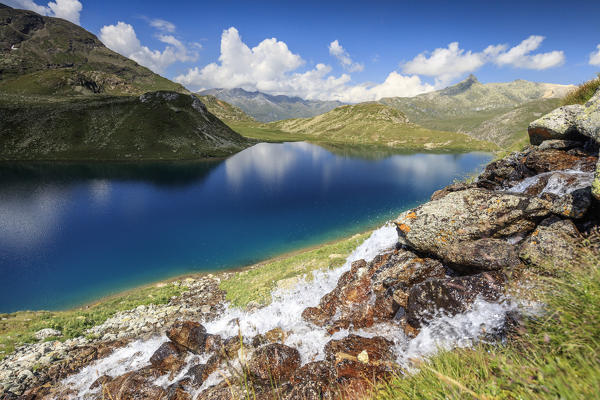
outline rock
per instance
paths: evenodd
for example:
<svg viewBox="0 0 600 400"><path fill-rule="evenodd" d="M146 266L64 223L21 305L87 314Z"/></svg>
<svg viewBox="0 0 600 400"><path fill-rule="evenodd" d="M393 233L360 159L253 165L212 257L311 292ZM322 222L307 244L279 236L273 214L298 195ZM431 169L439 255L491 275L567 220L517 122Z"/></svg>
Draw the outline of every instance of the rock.
<svg viewBox="0 0 600 400"><path fill-rule="evenodd" d="M552 149L543 151L539 150L532 150L526 157L524 163L527 168L538 173L561 170L573 169L590 172L594 170L597 161L597 157L588 155L586 158L578 155L574 155L564 151Z"/></svg>
<svg viewBox="0 0 600 400"><path fill-rule="evenodd" d="M203 364L199 364L194 366L189 369L186 375L190 377L192 385L196 387L200 387L208 377L212 373L217 370L221 362L221 358L217 355L213 355L207 362Z"/></svg>
<svg viewBox="0 0 600 400"><path fill-rule="evenodd" d="M580 146L583 144L579 141L567 140L545 140L539 145L538 149L541 150L555 149L558 150L569 150Z"/></svg>
<svg viewBox="0 0 600 400"><path fill-rule="evenodd" d="M171 374L175 374L182 368L185 363L185 352L173 342L165 342L157 349L151 357L150 360L151 365L156 369L162 372L171 372Z"/></svg>
<svg viewBox="0 0 600 400"><path fill-rule="evenodd" d="M575 126L575 122L578 115L582 112L583 108L581 105L568 105L556 109L529 124L528 131L530 143L537 146L546 140L560 139L558 140L581 140L581 136Z"/></svg>
<svg viewBox="0 0 600 400"><path fill-rule="evenodd" d="M186 391L185 385L180 381L172 384L168 386L166 392L165 396L165 400L192 400L192 395Z"/></svg>
<svg viewBox="0 0 600 400"><path fill-rule="evenodd" d="M90 385L89 389L101 388L105 386L106 384L112 380L112 377L111 377L107 375L102 375L97 379Z"/></svg>
<svg viewBox="0 0 600 400"><path fill-rule="evenodd" d="M532 176L536 173L524 165L523 160L528 152L522 153L514 153L504 158L492 162L488 164L478 178L476 184L477 187L493 190L505 188L516 182L528 177ZM441 197L434 198L430 200L436 200L440 198Z"/></svg>
<svg viewBox="0 0 600 400"><path fill-rule="evenodd" d="M504 238L528 232L534 228L536 222L549 215L551 206L549 202L536 198L532 198L524 195L496 192L480 189L468 189L463 191L450 193L441 199L426 203L414 209L401 214L395 222L400 236L414 249L425 254L432 254L438 257L450 251L445 248L451 248L456 243L466 242L486 238Z"/></svg>
<svg viewBox="0 0 600 400"><path fill-rule="evenodd" d="M331 362L327 361L318 361L308 363L297 370L290 379L292 386L292 391L284 398L287 400L294 400L298 399L307 400L319 400L334 399L333 383L335 382L336 376L335 368Z"/></svg>
<svg viewBox="0 0 600 400"><path fill-rule="evenodd" d="M585 187L560 196L552 193L543 193L540 197L545 200L552 202L552 206L551 209L553 213L571 218L578 219L583 217L591 207L592 201L592 189L589 187Z"/></svg>
<svg viewBox="0 0 600 400"><path fill-rule="evenodd" d="M280 328L275 328L266 332L264 335L267 341L271 343L282 343L284 342L286 337L286 333Z"/></svg>
<svg viewBox="0 0 600 400"><path fill-rule="evenodd" d="M57 337L62 336L62 332L58 330L50 328L45 328L36 332L34 336L38 340L44 340L51 337Z"/></svg>
<svg viewBox="0 0 600 400"><path fill-rule="evenodd" d="M268 381L272 380L279 381L283 381L288 379L300 365L300 355L297 349L286 346L282 344L274 343L262 347L256 350L248 364L249 372L255 377L264 381Z"/></svg>
<svg viewBox="0 0 600 400"><path fill-rule="evenodd" d="M595 174L595 178L592 185L592 194L596 200L600 201L600 153L599 155L599 159L596 166Z"/></svg>
<svg viewBox="0 0 600 400"><path fill-rule="evenodd" d="M149 381L150 376L144 371L133 371L117 377L104 385L103 395L110 399L135 400L159 400L164 398L166 394L165 390L158 386L153 385Z"/></svg>
<svg viewBox="0 0 600 400"><path fill-rule="evenodd" d="M394 358L391 348L394 343L382 337L365 338L357 335L351 334L345 338L338 340L332 340L326 344L324 349L326 360L332 363L336 372L337 378L359 378L371 380L376 377L382 377L391 371L393 366Z"/></svg>
<svg viewBox="0 0 600 400"><path fill-rule="evenodd" d="M196 322L188 321L176 321L167 332L167 337L175 343L185 348L194 353L199 354L204 352L206 339L207 335L206 330L202 325Z"/></svg>
<svg viewBox="0 0 600 400"><path fill-rule="evenodd" d="M525 240L521 246L519 254L520 258L526 263L540 267L546 267L550 266L560 268L569 268L570 264L576 260L576 250L577 242L581 237L575 225L569 220L562 220L556 217L552 217L543 221L531 235Z"/></svg>
<svg viewBox="0 0 600 400"><path fill-rule="evenodd" d="M350 327L361 328L372 326L375 322L394 319L399 307L405 305L401 300L403 291L407 291L410 286L433 276L444 276L445 269L438 261L426 258L420 258L410 251L402 250L397 250L390 253L379 255L368 265L363 259L353 263L350 270L341 276L335 289L323 297L318 306L305 309L302 315L304 319L313 323L318 326L326 327L330 333Z"/></svg>
<svg viewBox="0 0 600 400"><path fill-rule="evenodd" d="M575 128L582 134L593 139L595 142L600 144L600 87L588 102L585 103L580 111L577 115L575 121Z"/></svg>
<svg viewBox="0 0 600 400"><path fill-rule="evenodd" d="M221 337L218 335L208 334L206 335L205 346L205 352L210 353L220 353L223 347L223 341Z"/></svg>
<svg viewBox="0 0 600 400"><path fill-rule="evenodd" d="M517 250L509 243L505 240L485 238L472 241L454 242L440 248L438 256L453 269L465 273L474 273L483 271L500 270L506 268L516 267L521 264Z"/></svg>
<svg viewBox="0 0 600 400"><path fill-rule="evenodd" d="M479 274L454 278L439 278L429 279L411 288L409 294L407 312L407 321L413 328L419 328L438 315L455 315L467 311L478 295L487 301L497 301L501 295L506 278L501 272L485 272Z"/></svg>
<svg viewBox="0 0 600 400"><path fill-rule="evenodd" d="M447 186L441 189L434 192L429 200L437 200L443 197L449 193L465 190L471 188L476 187L476 184L470 184L462 182L458 182Z"/></svg>
<svg viewBox="0 0 600 400"><path fill-rule="evenodd" d="M245 399L246 397L243 392L239 387L228 382L225 380L220 383L205 390L198 395L195 400L236 400Z"/></svg>

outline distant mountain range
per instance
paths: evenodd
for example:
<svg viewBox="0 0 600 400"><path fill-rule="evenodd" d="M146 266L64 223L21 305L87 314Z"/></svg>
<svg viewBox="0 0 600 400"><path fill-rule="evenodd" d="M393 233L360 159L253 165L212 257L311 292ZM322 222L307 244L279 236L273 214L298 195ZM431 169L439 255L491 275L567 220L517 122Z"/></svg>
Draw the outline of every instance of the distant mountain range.
<svg viewBox="0 0 600 400"><path fill-rule="evenodd" d="M312 117L329 111L346 103L336 101L305 100L299 97L293 97L282 95L272 95L264 93L258 91L252 92L239 88L234 89L211 89L202 91L198 93L200 96L210 95L238 107L246 113L261 122L268 122L292 118L301 118Z"/></svg>
<svg viewBox="0 0 600 400"><path fill-rule="evenodd" d="M201 101L183 87L108 49L93 34L63 19L42 16L34 12L14 9L0 4L0 159L8 160L23 159L131 160L148 159L188 159L230 155L254 143L235 132L208 111Z"/></svg>
<svg viewBox="0 0 600 400"><path fill-rule="evenodd" d="M398 110L411 122L432 130L447 131L468 134L478 139L490 141L504 147L508 147L523 140L526 136L527 124L541 115L557 107L565 94L575 86L532 82L521 80L505 83L495 83L481 84L475 76L471 75L463 81L444 89L411 97L394 97L381 99L376 102ZM259 92L249 92L242 89L211 89L199 93L209 94L223 101L234 105L259 121L274 121L281 119L312 118L328 112L342 104L337 102L308 101L298 97L274 96ZM321 134L317 130L331 130L322 123L290 121L269 125L284 128L303 126L302 132L307 133L310 126L314 134ZM227 115L223 115L224 121L229 119ZM295 128L289 131L300 132Z"/></svg>

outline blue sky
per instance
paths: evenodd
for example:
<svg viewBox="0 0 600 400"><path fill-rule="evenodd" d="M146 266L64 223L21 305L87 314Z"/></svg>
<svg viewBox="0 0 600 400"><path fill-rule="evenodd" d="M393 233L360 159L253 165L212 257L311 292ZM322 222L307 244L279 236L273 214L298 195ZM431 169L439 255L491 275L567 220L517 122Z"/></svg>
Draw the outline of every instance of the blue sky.
<svg viewBox="0 0 600 400"><path fill-rule="evenodd" d="M348 101L363 101L386 95L411 95L453 84L473 73L483 82L499 82L517 79L568 84L588 80L600 71L600 1L437 2L371 1L320 1L172 1L54 0L49 3L38 0L8 0L9 4L71 19L100 37L107 46L194 90L216 86L241 86L247 89L325 99L332 98Z"/></svg>

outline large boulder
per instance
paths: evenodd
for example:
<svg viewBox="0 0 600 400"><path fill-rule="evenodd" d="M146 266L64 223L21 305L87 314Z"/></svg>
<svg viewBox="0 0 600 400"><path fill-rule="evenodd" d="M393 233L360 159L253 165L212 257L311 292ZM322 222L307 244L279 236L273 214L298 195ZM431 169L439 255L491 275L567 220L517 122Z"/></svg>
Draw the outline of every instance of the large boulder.
<svg viewBox="0 0 600 400"><path fill-rule="evenodd" d="M176 373L182 368L185 363L185 351L174 343L172 342L165 342L157 349L151 357L150 360L151 366L162 372L169 372L172 374Z"/></svg>
<svg viewBox="0 0 600 400"><path fill-rule="evenodd" d="M575 127L575 125L578 115L582 112L583 107L579 105L570 105L558 108L536 120L529 124L528 131L530 143L537 146L546 140L560 139L558 140L581 140L581 136Z"/></svg>
<svg viewBox="0 0 600 400"><path fill-rule="evenodd" d="M394 343L382 337L367 338L352 334L340 340L332 340L326 344L324 349L326 360L332 363L336 372L337 378L358 378L372 380L377 377L381 377L391 371L394 366L394 357L392 349Z"/></svg>
<svg viewBox="0 0 600 400"><path fill-rule="evenodd" d="M597 143L600 144L600 87L592 97L581 109L577 114L574 125L579 133L591 138Z"/></svg>
<svg viewBox="0 0 600 400"><path fill-rule="evenodd" d="M176 344L183 347L192 352L198 354L203 353L205 349L205 345L207 337L206 329L199 323L191 321L176 321L167 332L167 337Z"/></svg>
<svg viewBox="0 0 600 400"><path fill-rule="evenodd" d="M572 169L589 172L594 170L597 159L595 156L584 154L573 154L573 153L555 149L543 150L536 149L528 153L524 161L525 166L537 174L552 171Z"/></svg>
<svg viewBox="0 0 600 400"><path fill-rule="evenodd" d="M436 317L443 315L455 315L468 310L478 296L487 301L497 301L502 294L504 284L507 276L500 272L485 272L479 274L454 278L430 279L413 287L410 291L407 310L407 321L413 328L419 328Z"/></svg>
<svg viewBox="0 0 600 400"><path fill-rule="evenodd" d="M255 351L248 365L249 372L255 377L261 380L266 381L274 380L278 382L286 380L292 376L292 375L300 365L300 355L297 349L278 343L274 343L262 347Z"/></svg>
<svg viewBox="0 0 600 400"><path fill-rule="evenodd" d="M569 220L562 220L557 217L552 217L543 221L529 237L522 243L519 254L520 258L525 262L529 264L544 268L549 267L568 268L576 259L577 250L576 246L578 241L581 237L575 225Z"/></svg>
<svg viewBox="0 0 600 400"><path fill-rule="evenodd" d="M504 238L533 231L538 221L550 214L551 203L524 195L490 191L481 189L469 189L462 191L450 193L441 199L429 202L401 214L395 222L400 236L404 242L417 251L427 254L432 254L439 258L443 258L444 254L450 254L456 243L472 241L485 238Z"/></svg>

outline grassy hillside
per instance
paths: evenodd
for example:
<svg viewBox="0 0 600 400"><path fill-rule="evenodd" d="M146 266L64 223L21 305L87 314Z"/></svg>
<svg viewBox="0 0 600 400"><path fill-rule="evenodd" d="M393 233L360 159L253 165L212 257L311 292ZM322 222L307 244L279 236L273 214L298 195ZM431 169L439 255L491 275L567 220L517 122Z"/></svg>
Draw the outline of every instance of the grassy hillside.
<svg viewBox="0 0 600 400"><path fill-rule="evenodd" d="M562 102L562 105L581 104L585 103L593 96L596 91L600 86L600 74L598 74L598 77L589 81L583 83L578 86L570 92L565 97Z"/></svg>
<svg viewBox="0 0 600 400"><path fill-rule="evenodd" d="M240 136L209 112L195 96L169 92L153 92L137 97L130 96L44 97L21 96L5 94L0 96L0 159L9 160L128 160L189 159L227 156L248 146L253 143Z"/></svg>
<svg viewBox="0 0 600 400"><path fill-rule="evenodd" d="M256 122L256 120L237 107L219 99L211 95L199 96L198 96L210 112L226 123L251 123Z"/></svg>
<svg viewBox="0 0 600 400"><path fill-rule="evenodd" d="M522 80L505 83L497 83L481 84L473 75L465 80L445 89L408 98L398 97L380 99L380 103L388 105L401 111L413 122L429 129L466 133L478 139L492 141L504 148L510 148L523 140L525 130L528 122L558 106L562 97L572 90L574 86L531 82Z"/></svg>
<svg viewBox="0 0 600 400"><path fill-rule="evenodd" d="M496 147L490 143L479 141L463 134L432 130L410 123L403 113L390 107L376 103L360 103L362 104L342 106L324 114L311 118L296 119L273 122L265 125L265 129L281 131L293 135L301 135L310 141L332 143L330 144L342 143L352 145L384 146L398 149L415 150L492 150Z"/></svg>
<svg viewBox="0 0 600 400"><path fill-rule="evenodd" d="M0 10L0 92L10 93L44 95L70 95L102 93L115 95L140 94L150 91L169 90L188 93L184 87L158 75L133 61L106 48L93 34L74 24L62 19L42 16L32 11L17 10L4 6Z"/></svg>

